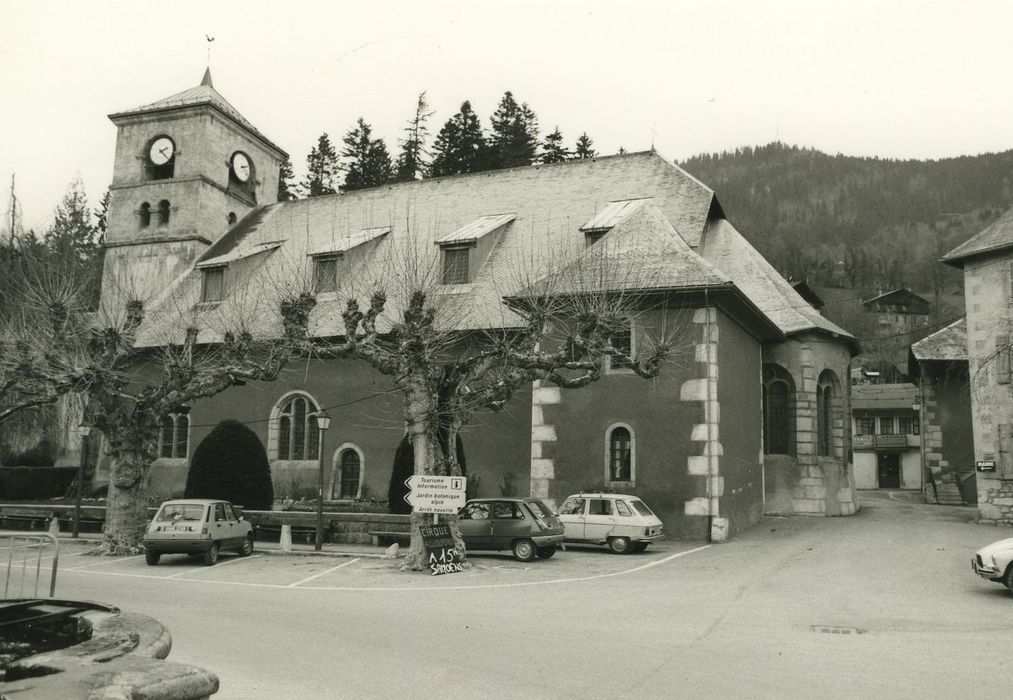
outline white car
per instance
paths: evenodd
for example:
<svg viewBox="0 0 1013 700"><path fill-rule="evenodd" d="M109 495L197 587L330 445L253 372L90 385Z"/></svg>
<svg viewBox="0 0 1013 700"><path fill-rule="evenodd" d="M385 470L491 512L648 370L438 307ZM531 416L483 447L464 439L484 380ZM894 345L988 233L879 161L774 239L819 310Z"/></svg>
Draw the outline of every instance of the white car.
<svg viewBox="0 0 1013 700"><path fill-rule="evenodd" d="M994 582L1002 584L1013 590L1013 538L1008 538L993 543L978 550L972 559L972 568L977 575Z"/></svg>
<svg viewBox="0 0 1013 700"><path fill-rule="evenodd" d="M148 565L157 565L162 554L184 553L194 557L201 556L207 565L215 565L220 551L228 549L236 550L240 556L249 556L253 550L254 538L251 525L228 501L205 499L178 499L164 502L148 526L142 540Z"/></svg>
<svg viewBox="0 0 1013 700"><path fill-rule="evenodd" d="M615 553L641 552L651 543L665 538L662 523L646 504L636 496L611 493L579 493L566 498L557 510L557 517L563 524L565 532L565 542L588 544L605 544Z"/></svg>

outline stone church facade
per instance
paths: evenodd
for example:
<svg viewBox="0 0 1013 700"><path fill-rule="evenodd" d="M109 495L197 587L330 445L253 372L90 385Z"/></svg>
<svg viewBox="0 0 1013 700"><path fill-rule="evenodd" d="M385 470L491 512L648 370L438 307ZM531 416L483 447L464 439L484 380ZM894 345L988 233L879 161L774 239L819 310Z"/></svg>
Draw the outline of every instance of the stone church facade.
<svg viewBox="0 0 1013 700"><path fill-rule="evenodd" d="M241 317L262 337L279 334L276 298L282 285L302 285L318 292L310 332L338 338L343 300L359 294L383 271L378 262L417 257L438 272L430 298L462 333L493 332L511 321L502 300L551 267L550 251L610 251L629 265L626 281L645 305L627 334L632 353L655 336L676 334L677 357L652 381L607 364L598 383L569 392L536 382L500 412L478 415L463 433L469 477L478 496L531 495L556 503L578 490L609 490L639 494L657 511L671 537L722 541L756 523L764 512L847 516L857 509L850 465L850 368L858 342L807 304L728 221L714 192L653 151L423 180L289 202L276 201L279 167L287 156L224 99L206 74L200 85L154 103L109 115L118 130L102 292L102 313L119 314L127 296L142 297L149 312L139 342L153 348L181 340L180 316L199 329L198 342L215 342L225 321ZM276 497L315 494L319 463L324 463L326 498L345 501L385 499L395 451L404 433L399 395L392 380L359 361L310 359L291 364L276 381L237 387L163 417L161 456L151 468L148 488L164 498L181 493L193 451L221 419L241 420L259 435L271 461ZM313 412L325 408L333 421L321 442Z"/></svg>

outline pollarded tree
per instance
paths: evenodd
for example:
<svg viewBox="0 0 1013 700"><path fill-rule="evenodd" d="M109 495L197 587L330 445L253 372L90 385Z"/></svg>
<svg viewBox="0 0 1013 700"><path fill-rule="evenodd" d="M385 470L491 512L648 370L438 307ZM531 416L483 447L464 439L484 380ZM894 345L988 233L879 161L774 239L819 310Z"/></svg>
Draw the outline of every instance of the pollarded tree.
<svg viewBox="0 0 1013 700"><path fill-rule="evenodd" d="M456 448L459 431L477 411L504 409L515 391L537 380L566 389L580 388L599 379L605 357L612 357L644 378L656 375L669 355L672 341L664 338L640 342L641 354L632 358L623 344L612 344L644 309L645 299L633 292L628 259L611 258L609 246L599 245L582 252L564 264L557 260L543 279L514 286L524 289L510 300L509 320L500 331L462 331L454 328L454 316L462 311L453 301L446 305L430 300L438 279L420 254L389 260L378 278L386 281L371 292L367 309L350 297L342 314L344 333L339 343L316 338L306 341L307 351L322 357L356 357L393 379L402 397L402 415L413 450L415 474L462 475ZM427 563L418 528L433 521L430 516L413 512L411 541L404 568L420 570ZM458 550L465 554L455 516L444 516L455 534ZM376 330L382 315L386 332Z"/></svg>
<svg viewBox="0 0 1013 700"><path fill-rule="evenodd" d="M536 116L526 103L518 104L511 92L506 91L491 119L492 131L489 141L492 153L493 167L502 168L529 165L535 161L538 147L538 126Z"/></svg>
<svg viewBox="0 0 1013 700"><path fill-rule="evenodd" d="M570 158L571 154L563 145L563 137L557 125L552 133L546 135L544 142L542 144L542 153L539 159L541 163L547 164L566 161Z"/></svg>
<svg viewBox="0 0 1013 700"><path fill-rule="evenodd" d="M307 176L302 185L302 189L307 197L323 195L336 193L336 177L339 170L337 153L331 143L327 133L323 133L318 139L317 145L312 148L307 158Z"/></svg>
<svg viewBox="0 0 1013 700"><path fill-rule="evenodd" d="M425 177L427 171L426 156L426 140L428 136L428 120L434 112L429 111L425 90L418 95L415 114L404 130L406 136L401 143L401 151L397 159L395 180L399 182L408 182Z"/></svg>
<svg viewBox="0 0 1013 700"><path fill-rule="evenodd" d="M593 147L593 140L584 132L577 140L574 152L574 157L578 159L594 158L597 154Z"/></svg>
<svg viewBox="0 0 1013 700"><path fill-rule="evenodd" d="M446 122L437 136L433 149L433 160L429 170L432 177L484 171L491 168L489 160L489 150L478 117L472 109L469 101L464 101L459 112Z"/></svg>

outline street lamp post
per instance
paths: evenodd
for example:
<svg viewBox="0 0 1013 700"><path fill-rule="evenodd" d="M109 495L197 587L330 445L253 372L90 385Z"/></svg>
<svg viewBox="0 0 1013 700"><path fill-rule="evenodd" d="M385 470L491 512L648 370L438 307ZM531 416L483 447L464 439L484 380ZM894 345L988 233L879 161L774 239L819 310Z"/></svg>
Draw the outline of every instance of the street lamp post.
<svg viewBox="0 0 1013 700"><path fill-rule="evenodd" d="M325 411L321 410L315 414L317 422L319 437L318 453L319 461L319 483L315 543L315 550L319 552L322 548L323 538L323 503L324 481L324 437L325 433L329 427L331 419Z"/></svg>
<svg viewBox="0 0 1013 700"><path fill-rule="evenodd" d="M76 488L75 509L72 532L72 537L77 538L79 534L79 526L82 501L83 483L88 452L88 438L90 431L90 426L83 424L79 426L79 432L81 436L81 453L79 461Z"/></svg>

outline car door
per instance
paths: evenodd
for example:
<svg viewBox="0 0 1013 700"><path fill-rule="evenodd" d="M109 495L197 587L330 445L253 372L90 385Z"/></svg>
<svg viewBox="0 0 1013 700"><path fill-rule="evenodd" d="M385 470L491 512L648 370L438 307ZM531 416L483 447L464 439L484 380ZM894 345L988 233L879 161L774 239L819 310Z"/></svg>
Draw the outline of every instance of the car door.
<svg viewBox="0 0 1013 700"><path fill-rule="evenodd" d="M613 498L589 498L586 510L584 539L593 542L603 542L616 530L617 523Z"/></svg>
<svg viewBox="0 0 1013 700"><path fill-rule="evenodd" d="M492 505L492 548L496 550L509 549L515 540L531 537L526 528L527 520L516 502L506 501L495 501Z"/></svg>
<svg viewBox="0 0 1013 700"><path fill-rule="evenodd" d="M458 526L467 549L490 549L492 544L492 522L490 518L491 506L489 502L483 501L479 502L468 502L459 513Z"/></svg>
<svg viewBox="0 0 1013 700"><path fill-rule="evenodd" d="M579 496L571 496L564 501L557 510L557 517L564 527L566 541L581 541L585 539L585 512L587 504L587 499Z"/></svg>
<svg viewBox="0 0 1013 700"><path fill-rule="evenodd" d="M215 503L213 506L213 520L211 529L212 539L217 542L222 547L227 547L232 544L233 536L233 531L232 522L227 515L224 503Z"/></svg>

